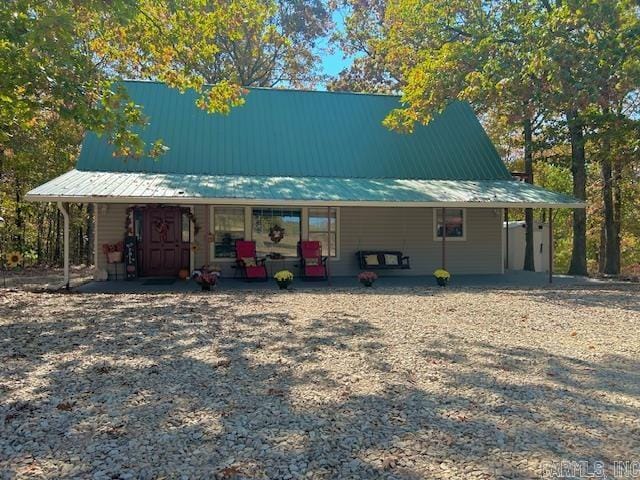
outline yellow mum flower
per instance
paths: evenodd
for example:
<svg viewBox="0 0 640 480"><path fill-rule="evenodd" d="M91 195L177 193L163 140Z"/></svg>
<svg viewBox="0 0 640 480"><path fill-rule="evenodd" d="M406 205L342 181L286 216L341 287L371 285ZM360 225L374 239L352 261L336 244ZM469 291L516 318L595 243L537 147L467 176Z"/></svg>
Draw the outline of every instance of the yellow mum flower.
<svg viewBox="0 0 640 480"><path fill-rule="evenodd" d="M22 261L22 257L23 258L21 253L17 251L12 251L14 252L10 252L6 255L7 265L10 268L14 268L18 266Z"/></svg>
<svg viewBox="0 0 640 480"><path fill-rule="evenodd" d="M294 276L293 273L287 270L283 270L278 272L274 275L275 280L280 281L292 281Z"/></svg>
<svg viewBox="0 0 640 480"><path fill-rule="evenodd" d="M450 273L447 271L443 269L438 269L434 271L433 275L437 278L442 278L449 279L450 277Z"/></svg>

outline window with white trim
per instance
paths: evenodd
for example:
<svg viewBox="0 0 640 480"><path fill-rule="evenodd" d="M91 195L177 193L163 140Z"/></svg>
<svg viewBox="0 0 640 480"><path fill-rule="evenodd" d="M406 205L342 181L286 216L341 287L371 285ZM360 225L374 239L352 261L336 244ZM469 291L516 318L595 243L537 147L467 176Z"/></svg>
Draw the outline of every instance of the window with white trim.
<svg viewBox="0 0 640 480"><path fill-rule="evenodd" d="M213 230L214 236L214 258L235 258L236 254L235 244L236 240L243 240L245 237L245 209L242 207L214 207L214 226Z"/></svg>
<svg viewBox="0 0 640 480"><path fill-rule="evenodd" d="M331 247L330 257L337 257L337 208L332 207L330 208L308 208L308 239L320 241L322 246L322 256L329 256L329 244Z"/></svg>
<svg viewBox="0 0 640 480"><path fill-rule="evenodd" d="M465 209L455 208L448 208L444 209L445 213L445 221L443 222L443 208L436 208L434 211L434 240L442 240L443 234L443 230L447 240L466 240L466 214Z"/></svg>

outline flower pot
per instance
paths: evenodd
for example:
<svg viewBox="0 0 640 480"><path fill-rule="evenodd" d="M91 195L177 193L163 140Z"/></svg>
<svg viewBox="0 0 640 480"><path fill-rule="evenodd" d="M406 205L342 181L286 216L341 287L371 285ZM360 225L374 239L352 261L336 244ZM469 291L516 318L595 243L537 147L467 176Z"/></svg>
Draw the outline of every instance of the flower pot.
<svg viewBox="0 0 640 480"><path fill-rule="evenodd" d="M290 284L292 282L288 281L276 281L280 290L286 290Z"/></svg>
<svg viewBox="0 0 640 480"><path fill-rule="evenodd" d="M372 287L373 285L373 281L361 281L362 285L364 285L366 287Z"/></svg>
<svg viewBox="0 0 640 480"><path fill-rule="evenodd" d="M444 277L435 277L438 285L442 287L446 287L449 281L449 279Z"/></svg>
<svg viewBox="0 0 640 480"><path fill-rule="evenodd" d="M107 257L108 263L121 263L123 259L123 252L121 251L113 251L115 252L111 252L107 253Z"/></svg>
<svg viewBox="0 0 640 480"><path fill-rule="evenodd" d="M189 278L189 271L186 269L181 269L178 274L179 278L183 280L185 280Z"/></svg>
<svg viewBox="0 0 640 480"><path fill-rule="evenodd" d="M202 282L204 283L201 283L201 287L202 291L210 291L211 289L211 284Z"/></svg>

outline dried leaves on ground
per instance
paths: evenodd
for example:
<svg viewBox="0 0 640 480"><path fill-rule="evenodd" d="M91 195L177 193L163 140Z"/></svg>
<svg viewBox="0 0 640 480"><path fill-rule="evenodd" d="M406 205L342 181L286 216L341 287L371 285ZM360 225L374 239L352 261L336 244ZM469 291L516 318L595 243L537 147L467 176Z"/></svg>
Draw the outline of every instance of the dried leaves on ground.
<svg viewBox="0 0 640 480"><path fill-rule="evenodd" d="M585 289L496 290L452 289L407 289L351 290L163 295L72 295L1 292L0 305L0 471L9 478L331 478L536 478L559 461L601 461L610 469L612 462L640 459L640 305L637 288L604 286Z"/></svg>

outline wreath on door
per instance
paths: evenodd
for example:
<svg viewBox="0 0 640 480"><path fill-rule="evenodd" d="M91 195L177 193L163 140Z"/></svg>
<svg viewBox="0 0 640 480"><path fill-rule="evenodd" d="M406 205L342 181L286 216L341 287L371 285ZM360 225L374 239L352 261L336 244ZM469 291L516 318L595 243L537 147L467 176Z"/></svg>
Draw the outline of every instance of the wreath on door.
<svg viewBox="0 0 640 480"><path fill-rule="evenodd" d="M154 226L154 230L161 235L160 236L160 237L162 241L167 241L167 233L169 229L169 225L165 221L161 220L156 220L153 222Z"/></svg>
<svg viewBox="0 0 640 480"><path fill-rule="evenodd" d="M274 225L270 228L269 233L269 237L271 241L277 244L278 243L284 238L285 234L285 229L282 227L278 225Z"/></svg>

